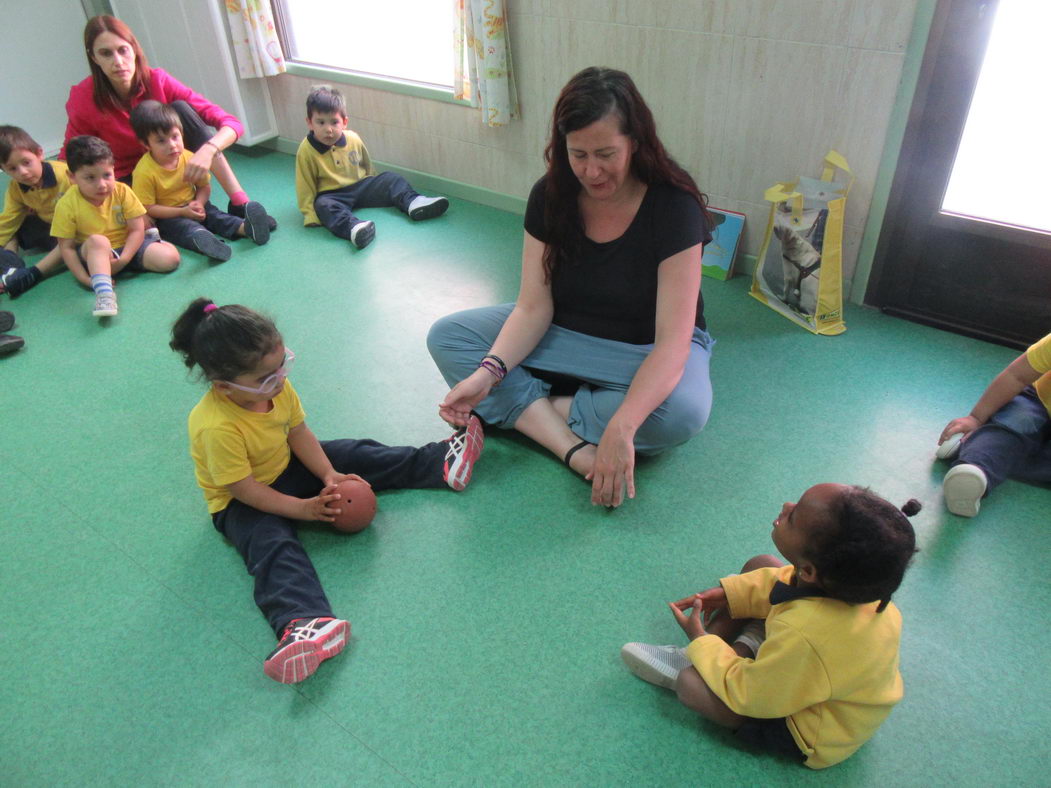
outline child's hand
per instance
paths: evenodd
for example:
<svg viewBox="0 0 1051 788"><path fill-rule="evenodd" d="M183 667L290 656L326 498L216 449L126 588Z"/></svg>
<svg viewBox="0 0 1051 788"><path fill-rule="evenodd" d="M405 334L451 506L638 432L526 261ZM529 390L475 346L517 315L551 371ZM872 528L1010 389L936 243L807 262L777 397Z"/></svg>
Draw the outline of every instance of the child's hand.
<svg viewBox="0 0 1051 788"><path fill-rule="evenodd" d="M720 610L725 610L728 606L725 590L720 586L719 586L691 595L672 604L681 611L685 611L693 606L695 600L699 598L703 605L703 612L702 619L705 626L710 625L715 613Z"/></svg>
<svg viewBox="0 0 1051 788"><path fill-rule="evenodd" d="M183 208L183 214L185 217L197 220L205 220L206 214L203 205L197 201L191 201Z"/></svg>
<svg viewBox="0 0 1051 788"><path fill-rule="evenodd" d="M682 604L688 600L681 600L675 603L668 603L678 623L691 641L707 634L701 619L702 610L704 605L700 594L695 594L689 601L689 607L693 609L689 617L684 614Z"/></svg>
<svg viewBox="0 0 1051 788"><path fill-rule="evenodd" d="M343 481L350 480L354 480L362 482L371 488L371 485L365 480L357 474L342 474L334 471L322 480L325 486L327 487L336 485Z"/></svg>
<svg viewBox="0 0 1051 788"><path fill-rule="evenodd" d="M953 419L943 430L938 441L939 445L955 434L960 433L965 435L977 429L982 424L973 416L969 415L964 417Z"/></svg>
<svg viewBox="0 0 1051 788"><path fill-rule="evenodd" d="M335 517L340 512L339 507L335 505L340 499L340 495L335 492L335 484L327 484L318 495L309 499L302 499L303 513L300 519L311 521L333 522Z"/></svg>

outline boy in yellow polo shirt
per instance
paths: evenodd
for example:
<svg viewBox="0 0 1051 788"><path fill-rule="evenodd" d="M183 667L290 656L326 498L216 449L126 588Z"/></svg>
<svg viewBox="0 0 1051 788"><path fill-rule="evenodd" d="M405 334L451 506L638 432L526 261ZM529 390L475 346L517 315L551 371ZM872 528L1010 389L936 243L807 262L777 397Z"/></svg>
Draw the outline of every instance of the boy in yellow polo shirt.
<svg viewBox="0 0 1051 788"><path fill-rule="evenodd" d="M339 91L327 86L313 88L307 99L307 124L310 131L299 147L296 157L296 185L297 201L306 226L323 225L337 236L348 240L358 249L364 248L375 238L375 222L361 220L353 214L353 208L396 207L415 221L439 217L448 209L449 203L445 197L427 197L418 194L403 177L392 172L375 174L367 149L359 136L346 128L348 122L344 98Z"/></svg>
<svg viewBox="0 0 1051 788"><path fill-rule="evenodd" d="M66 163L61 161L45 161L42 147L22 128L0 125L0 167L11 179L6 191L3 210L0 216L0 289L14 299L40 282L42 278L62 269L63 262L50 228L56 203L70 187ZM19 249L26 251L41 249L47 253L35 265L27 267L18 253Z"/></svg>
<svg viewBox="0 0 1051 788"><path fill-rule="evenodd" d="M137 105L130 113L130 123L138 139L147 150L134 169L132 176L132 188L157 226L161 239L219 261L228 260L232 253L230 247L216 236L232 239L248 237L259 246L268 242L270 233L267 214L261 203L250 201L244 206L244 218L222 212L209 201L211 190L210 177L207 173L202 183L189 183L185 177L185 167L193 154L184 147L181 121L177 112L170 106L154 100L146 100Z"/></svg>
<svg viewBox="0 0 1051 788"><path fill-rule="evenodd" d="M947 424L940 436L939 446L957 434L962 436L957 449L938 453L953 463L943 481L944 500L949 511L963 517L976 517L982 499L1008 477L1039 484L1051 484L1051 333L1032 345L1012 362L992 381L968 415L954 419Z"/></svg>
<svg viewBox="0 0 1051 788"><path fill-rule="evenodd" d="M93 315L98 317L113 316L119 311L111 277L124 270L166 273L175 269L179 262L179 251L171 244L145 236L145 210L130 187L115 179L113 155L108 145L97 137L82 135L71 139L65 148L71 181L77 187L69 189L56 205L51 234L57 239L64 263L77 280L94 291L96 298Z"/></svg>

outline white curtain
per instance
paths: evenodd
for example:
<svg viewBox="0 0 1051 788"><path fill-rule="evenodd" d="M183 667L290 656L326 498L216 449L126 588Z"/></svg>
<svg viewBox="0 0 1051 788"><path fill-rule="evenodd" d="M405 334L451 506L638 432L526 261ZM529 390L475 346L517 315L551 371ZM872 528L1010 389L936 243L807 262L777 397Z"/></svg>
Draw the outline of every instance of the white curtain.
<svg viewBox="0 0 1051 788"><path fill-rule="evenodd" d="M506 0L452 0L456 2L457 24L455 43L455 57L454 91L456 98L469 100L473 106L482 108L482 122L492 127L504 126L519 116L518 98L515 86L507 30L507 17Z"/></svg>
<svg viewBox="0 0 1051 788"><path fill-rule="evenodd" d="M285 59L278 40L270 0L225 0L235 57L241 78L256 78L277 75L286 71Z"/></svg>

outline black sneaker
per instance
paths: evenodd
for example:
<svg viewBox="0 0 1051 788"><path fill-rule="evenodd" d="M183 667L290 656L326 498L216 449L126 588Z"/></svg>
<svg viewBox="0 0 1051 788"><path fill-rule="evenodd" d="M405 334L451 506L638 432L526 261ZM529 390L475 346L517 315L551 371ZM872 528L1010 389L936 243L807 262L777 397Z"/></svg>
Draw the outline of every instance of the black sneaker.
<svg viewBox="0 0 1051 788"><path fill-rule="evenodd" d="M6 334L0 334L0 358L9 355L21 349L25 344L24 338L18 336Z"/></svg>
<svg viewBox="0 0 1051 788"><path fill-rule="evenodd" d="M446 197L427 197L420 195L411 201L408 207L408 214L411 219L415 221L419 221L438 217L444 214L450 205Z"/></svg>
<svg viewBox="0 0 1051 788"><path fill-rule="evenodd" d="M350 622L329 617L294 619L286 628L277 646L264 662L264 673L277 682L288 684L302 681L314 673L321 662L341 652L345 646L350 632Z"/></svg>
<svg viewBox="0 0 1051 788"><path fill-rule="evenodd" d="M245 218L245 204L235 206L231 203L228 202L227 213L241 218ZM268 215L267 218L267 224L270 231L272 232L278 229L278 223L274 218Z"/></svg>
<svg viewBox="0 0 1051 788"><path fill-rule="evenodd" d="M0 333L6 332L14 326L15 320L13 313L6 311L0 311Z"/></svg>
<svg viewBox="0 0 1051 788"><path fill-rule="evenodd" d="M9 268L0 275L0 280L6 293L12 298L16 298L39 283L42 279L40 272L35 266L25 268Z"/></svg>
<svg viewBox="0 0 1051 788"><path fill-rule="evenodd" d="M375 224L371 221L362 221L352 227L350 239L353 245L359 249L363 249L374 240L376 233Z"/></svg>
<svg viewBox="0 0 1051 788"><path fill-rule="evenodd" d="M200 253L211 259L219 261L225 261L231 258L232 252L230 246L218 238L208 230L203 229L194 232L191 238L191 242L195 250Z"/></svg>
<svg viewBox="0 0 1051 788"><path fill-rule="evenodd" d="M258 202L250 201L244 205L244 228L246 236L252 240L256 245L264 245L269 241L270 233L266 212L263 206Z"/></svg>

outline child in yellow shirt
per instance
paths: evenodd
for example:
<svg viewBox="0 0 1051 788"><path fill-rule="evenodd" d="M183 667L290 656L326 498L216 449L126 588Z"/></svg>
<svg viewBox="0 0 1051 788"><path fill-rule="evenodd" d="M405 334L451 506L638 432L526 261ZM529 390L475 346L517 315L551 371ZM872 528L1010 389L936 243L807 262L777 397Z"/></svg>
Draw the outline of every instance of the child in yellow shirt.
<svg viewBox="0 0 1051 788"><path fill-rule="evenodd" d="M306 226L325 225L334 235L348 240L358 249L365 248L376 236L375 222L361 220L353 212L354 208L396 207L415 221L439 217L448 209L449 203L445 197L428 197L418 194L403 177L392 172L375 173L367 149L359 136L346 128L348 121L344 99L340 91L321 85L311 91L306 102L309 133L299 146L296 157L296 190L298 204Z"/></svg>
<svg viewBox="0 0 1051 788"><path fill-rule="evenodd" d="M115 316L119 311L111 277L124 270L166 273L175 269L179 262L179 251L170 244L145 235L144 208L130 187L115 179L113 155L108 145L97 137L82 135L71 139L65 148L70 177L76 188L69 189L56 205L52 228L66 266L79 282L95 291L96 298L93 315L98 317Z"/></svg>
<svg viewBox="0 0 1051 788"><path fill-rule="evenodd" d="M42 148L23 128L0 125L0 167L11 179L6 191L3 210L0 217L0 290L14 299L37 284L45 277L61 269L63 262L50 228L56 203L70 187L66 163L62 161L45 161ZM46 251L44 257L32 266L26 266L18 251L30 251L39 249Z"/></svg>
<svg viewBox="0 0 1051 788"><path fill-rule="evenodd" d="M185 176L186 166L192 155L184 146L181 119L173 107L154 100L146 100L137 105L130 113L130 123L138 139L147 150L133 170L132 187L156 226L162 239L220 261L228 260L232 253L230 247L216 236L232 239L248 237L259 246L267 243L270 235L269 218L260 202L249 201L244 207L244 218L222 212L209 201L211 191L210 176L206 173L202 183L190 183Z"/></svg>
<svg viewBox="0 0 1051 788"><path fill-rule="evenodd" d="M866 489L838 484L820 484L808 489L797 503L785 503L773 524L772 540L789 565L772 555L755 556L744 565L741 574L722 578L719 586L668 604L691 642L686 649L629 642L620 651L625 664L642 679L676 691L680 702L718 724L735 730L739 739L756 748L790 756L812 768L824 768L846 759L872 736L904 693L898 668L901 615L890 601L915 550L915 533L907 518L921 509L914 499L900 509Z"/></svg>

